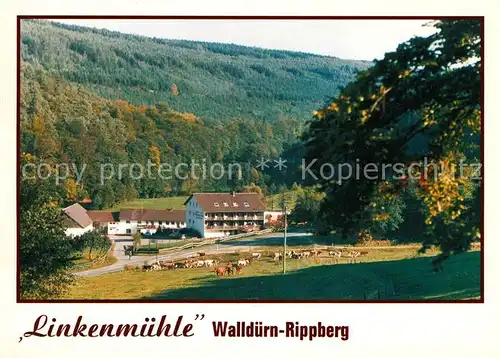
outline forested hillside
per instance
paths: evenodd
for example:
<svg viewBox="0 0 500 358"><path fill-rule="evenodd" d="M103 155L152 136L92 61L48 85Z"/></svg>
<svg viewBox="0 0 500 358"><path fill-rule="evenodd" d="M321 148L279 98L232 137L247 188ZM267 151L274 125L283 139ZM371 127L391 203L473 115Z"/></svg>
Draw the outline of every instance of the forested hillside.
<svg viewBox="0 0 500 358"><path fill-rule="evenodd" d="M80 170L86 165L80 186L72 178L63 182L64 194L69 202L89 196L96 208L106 207L118 202L139 197L155 197L190 193L194 191L221 191L237 190L250 183L261 185L270 180L254 169L256 159L262 157L275 157L297 142L303 122L289 118L266 121L251 119L239 119L205 122L192 113L174 111L165 104L135 106L122 100L113 101L105 99L78 86L47 75L45 70L24 61L22 65L21 102L21 150L49 164L66 163ZM153 174L160 163L167 163L173 167L180 163L190 163L206 164L207 169L215 162L224 164L225 168L231 163L240 163L242 167L242 180L230 179L226 175L220 179L211 179L209 173L204 180L201 170L197 170L196 175L199 179L184 180L180 179L163 180L156 174L157 179L134 180L126 168L122 180L115 176L100 185L101 164L110 163L116 169L119 164L138 163L145 168L148 160L157 165L153 170Z"/></svg>
<svg viewBox="0 0 500 358"><path fill-rule="evenodd" d="M339 89L355 79L357 70L369 68L370 62L345 60L331 57L286 51L270 50L225 44L160 39L129 35L111 31L59 24L46 21L22 20L22 57L24 61L40 64L50 76L81 84L91 91L109 99L123 99L135 105L154 105L160 102L167 102L169 107L180 112L190 112L204 120L228 120L233 118L274 120L284 116L303 120L311 118L311 112L321 106L338 93Z"/></svg>

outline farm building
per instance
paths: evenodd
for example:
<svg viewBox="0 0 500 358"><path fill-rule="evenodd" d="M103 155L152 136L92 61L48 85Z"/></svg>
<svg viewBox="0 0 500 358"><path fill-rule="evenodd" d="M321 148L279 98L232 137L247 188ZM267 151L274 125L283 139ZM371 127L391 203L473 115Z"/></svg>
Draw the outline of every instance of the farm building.
<svg viewBox="0 0 500 358"><path fill-rule="evenodd" d="M133 234L139 231L144 234L152 234L156 232L158 228L180 229L186 227L186 212L182 210L160 209L121 209L119 215L119 220L108 223L108 234L120 235L127 234Z"/></svg>
<svg viewBox="0 0 500 358"><path fill-rule="evenodd" d="M238 233L258 230L264 227L265 221L264 213L266 209L265 205L262 201L257 193L195 193L190 196L184 204L186 207L186 226L199 232L202 237L208 238L225 236Z"/></svg>
<svg viewBox="0 0 500 358"><path fill-rule="evenodd" d="M105 211L87 211L87 213L93 222L94 229L95 228L107 228L109 224L114 224L114 223L119 221L119 212Z"/></svg>
<svg viewBox="0 0 500 358"><path fill-rule="evenodd" d="M63 224L66 228L65 232L67 236L77 236L81 235L86 232L93 230L93 221L89 216L85 208L83 208L80 204L76 203L67 207L62 210L63 214Z"/></svg>

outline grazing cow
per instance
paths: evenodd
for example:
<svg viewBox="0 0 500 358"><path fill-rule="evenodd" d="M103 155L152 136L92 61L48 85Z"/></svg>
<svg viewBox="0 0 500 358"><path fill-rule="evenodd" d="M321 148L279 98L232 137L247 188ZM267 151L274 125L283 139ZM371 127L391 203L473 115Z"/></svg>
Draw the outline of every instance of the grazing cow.
<svg viewBox="0 0 500 358"><path fill-rule="evenodd" d="M281 260L282 258L282 253L278 252L276 252L275 251L273 260Z"/></svg>
<svg viewBox="0 0 500 358"><path fill-rule="evenodd" d="M342 257L342 252L340 251L329 251L328 255L330 256L334 256L336 264L337 263L338 263L340 258Z"/></svg>
<svg viewBox="0 0 500 358"><path fill-rule="evenodd" d="M234 272L233 266L226 266L226 271L227 275L232 275Z"/></svg>
<svg viewBox="0 0 500 358"><path fill-rule="evenodd" d="M160 265L162 269L175 269L175 264L173 263L164 262L160 262Z"/></svg>
<svg viewBox="0 0 500 358"><path fill-rule="evenodd" d="M229 261L226 266L226 272L229 276L230 275L233 273L233 263Z"/></svg>
<svg viewBox="0 0 500 358"><path fill-rule="evenodd" d="M152 265L144 264L143 267L144 270L148 271L152 270Z"/></svg>
<svg viewBox="0 0 500 358"><path fill-rule="evenodd" d="M175 266L175 268L184 268L186 267L185 263L181 262L178 262L174 264Z"/></svg>
<svg viewBox="0 0 500 358"><path fill-rule="evenodd" d="M214 271L219 279L221 277L226 273L226 268L224 267L215 267Z"/></svg>
<svg viewBox="0 0 500 358"><path fill-rule="evenodd" d="M236 266L236 273L239 274L240 274L242 268L240 267L242 266Z"/></svg>
<svg viewBox="0 0 500 358"><path fill-rule="evenodd" d="M247 259L240 259L237 263L236 267L237 266L247 266L249 264L249 260Z"/></svg>
<svg viewBox="0 0 500 358"><path fill-rule="evenodd" d="M291 258L294 259L299 259L301 257L300 253L298 253L294 251L292 251L291 254Z"/></svg>
<svg viewBox="0 0 500 358"><path fill-rule="evenodd" d="M199 261L196 261L196 263L195 267L204 267L205 265L205 261L201 260L197 260Z"/></svg>
<svg viewBox="0 0 500 358"><path fill-rule="evenodd" d="M252 253L252 257L253 259L257 259L257 260L261 258L261 253Z"/></svg>
<svg viewBox="0 0 500 358"><path fill-rule="evenodd" d="M198 256L201 257L205 256L205 253L204 252L200 252L199 251Z"/></svg>
<svg viewBox="0 0 500 358"><path fill-rule="evenodd" d="M144 264L143 267L146 271L159 270L161 270L161 265L157 262L155 262L151 264Z"/></svg>
<svg viewBox="0 0 500 358"><path fill-rule="evenodd" d="M358 251L350 251L347 255L348 258L350 263L354 263L356 262L356 258L360 256L362 254Z"/></svg>
<svg viewBox="0 0 500 358"><path fill-rule="evenodd" d="M215 263L213 259L209 260L205 260L204 262L204 265L207 267L211 267L215 265Z"/></svg>
<svg viewBox="0 0 500 358"><path fill-rule="evenodd" d="M316 256L314 257L320 256L318 255L322 252L319 250L314 250L312 251L311 252L312 256Z"/></svg>
<svg viewBox="0 0 500 358"><path fill-rule="evenodd" d="M305 251L301 253L301 257L304 258L309 258L311 254L311 252L309 251Z"/></svg>

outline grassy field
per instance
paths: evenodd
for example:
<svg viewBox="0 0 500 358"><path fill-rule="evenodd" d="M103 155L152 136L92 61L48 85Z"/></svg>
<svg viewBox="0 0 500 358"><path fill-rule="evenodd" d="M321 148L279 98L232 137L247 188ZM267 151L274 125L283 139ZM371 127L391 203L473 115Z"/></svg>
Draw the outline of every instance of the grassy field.
<svg viewBox="0 0 500 358"><path fill-rule="evenodd" d="M211 268L200 268L146 272L138 270L126 271L88 278L80 278L65 298L70 299L200 299L213 300L224 299L257 300L261 299L274 300L286 299L315 300L384 299L414 299L418 300L435 299L463 299L480 298L480 251L475 251L453 257L445 263L443 272L436 273L432 271L431 260L436 251L419 256L413 248L370 249L360 263L350 264L344 260L338 263L326 256L304 260L287 260L287 275L281 275L282 263L273 261L268 253L259 261L255 261L238 275L218 279ZM218 255L222 262L238 259L238 254Z"/></svg>
<svg viewBox="0 0 500 358"><path fill-rule="evenodd" d="M187 200L188 196L176 196L174 197L155 198L147 199L139 199L132 201L121 203L105 210L110 210L117 211L123 208L128 208L161 209L170 208L176 210L184 210L185 208L183 204Z"/></svg>

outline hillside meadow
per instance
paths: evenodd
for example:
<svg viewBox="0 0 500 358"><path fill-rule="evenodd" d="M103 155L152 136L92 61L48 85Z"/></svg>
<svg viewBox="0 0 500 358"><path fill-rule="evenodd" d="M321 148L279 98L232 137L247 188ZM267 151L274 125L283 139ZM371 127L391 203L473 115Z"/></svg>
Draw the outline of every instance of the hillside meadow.
<svg viewBox="0 0 500 358"><path fill-rule="evenodd" d="M272 251L265 252L261 260L255 260L238 275L217 278L212 268L197 268L147 272L135 269L93 277L78 279L64 299L150 299L173 300L349 300L369 300L386 299L391 300L478 299L480 295L480 251L474 251L452 257L445 265L443 272L436 273L432 271L431 261L436 252L432 251L424 255L417 254L415 248L401 249L389 248L372 250L358 263L348 263L344 258L338 263L326 256L301 260L287 260L287 273L282 275L282 263L271 260ZM245 254L226 254L217 256L224 264L229 260L234 261Z"/></svg>

